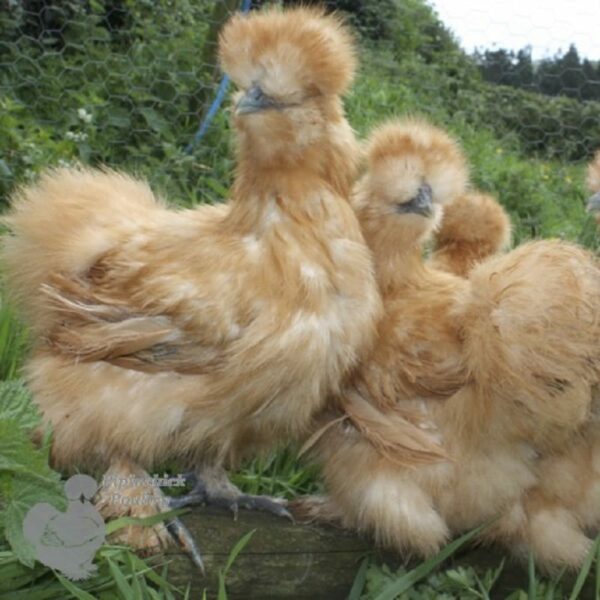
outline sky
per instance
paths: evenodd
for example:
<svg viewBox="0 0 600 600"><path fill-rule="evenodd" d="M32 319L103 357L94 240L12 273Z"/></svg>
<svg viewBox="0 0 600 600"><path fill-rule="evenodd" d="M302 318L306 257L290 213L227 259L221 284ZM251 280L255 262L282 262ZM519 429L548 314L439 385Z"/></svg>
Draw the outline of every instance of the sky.
<svg viewBox="0 0 600 600"><path fill-rule="evenodd" d="M581 57L600 61L600 0L430 0L432 4L445 24L451 29L460 40L463 47L470 52L476 48L485 49L504 48L518 50L528 45L532 47L533 58L538 59L554 55L560 50L565 53L571 43L575 43Z"/></svg>

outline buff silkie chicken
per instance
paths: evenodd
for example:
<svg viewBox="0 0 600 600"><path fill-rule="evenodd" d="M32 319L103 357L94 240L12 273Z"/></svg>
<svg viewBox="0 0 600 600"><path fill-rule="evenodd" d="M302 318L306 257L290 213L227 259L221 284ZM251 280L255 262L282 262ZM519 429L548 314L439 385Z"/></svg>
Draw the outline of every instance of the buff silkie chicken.
<svg viewBox="0 0 600 600"><path fill-rule="evenodd" d="M508 247L511 235L511 225L509 217L502 207L494 197L483 193L468 192L445 207L441 225L434 234L434 249L430 258L430 265L436 268L466 277L476 264Z"/></svg>
<svg viewBox="0 0 600 600"><path fill-rule="evenodd" d="M13 232L3 250L10 286L36 336L36 346L27 364L27 377L36 403L54 431L52 456L55 466L67 469L107 468L111 479L143 475L151 466L171 460L184 461L194 468L199 482L191 493L168 504L176 507L199 501L287 512L277 501L243 495L224 477L223 466L302 436L312 418L371 343L381 302L374 277L371 256L347 197L341 194L349 185L358 152L339 97L352 81L355 65L353 38L337 17L303 8L286 11L272 10L231 18L220 35L220 58L224 69L241 90L236 96L233 121L237 142L237 172L228 206L175 211L156 198L145 183L116 172L82 169L52 170L14 196L8 222ZM158 488L156 505L130 507L113 502L115 489L105 489L98 503L106 517L127 513L142 517L168 507ZM136 546L154 545L166 536L155 528L145 537L127 539ZM141 489L131 486L121 494L137 496Z"/></svg>
<svg viewBox="0 0 600 600"><path fill-rule="evenodd" d="M439 277L422 259L421 246L436 224L436 199L449 197L444 191L444 163L451 182L457 170L447 150L453 143L441 132L426 125L412 122L388 125L374 134L369 148L369 172L358 186L354 203L367 241L372 248L384 304L383 323L373 353L360 366L354 387L344 389L339 401L343 411L326 415L309 441L321 465L329 497L300 499L292 506L297 515L337 521L343 525L373 534L379 543L426 556L438 550L450 536L501 516L482 537L530 547L528 501L539 480L540 454L548 456L571 447L574 437L589 426L593 390L600 380L600 271L589 253L575 246L557 241L528 243L506 255L488 259L474 268L468 280L456 277L446 290L448 307L441 311L431 303L429 282ZM445 341L431 332L457 329L456 353L438 357L431 367L439 386L449 378L440 373L441 365L458 365L463 384L446 399L397 383L410 365L409 354ZM409 297L414 308L398 313L394 306ZM437 454L423 439L424 435L439 446ZM390 360L381 361L386 349Z"/></svg>

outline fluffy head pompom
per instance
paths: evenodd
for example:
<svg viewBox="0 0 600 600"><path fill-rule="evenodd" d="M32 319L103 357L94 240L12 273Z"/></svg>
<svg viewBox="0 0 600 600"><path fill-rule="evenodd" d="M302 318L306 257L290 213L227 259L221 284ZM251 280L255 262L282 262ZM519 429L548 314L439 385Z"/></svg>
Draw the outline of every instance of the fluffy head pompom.
<svg viewBox="0 0 600 600"><path fill-rule="evenodd" d="M378 194L401 202L403 197L410 198L424 182L431 187L433 202L440 204L451 202L461 195L465 193L469 180L467 162L459 144L444 131L421 119L408 119L400 121L391 121L377 128L370 138L367 147L367 156L372 190Z"/></svg>
<svg viewBox="0 0 600 600"><path fill-rule="evenodd" d="M238 14L232 17L220 34L219 51L222 68L240 88L246 89L257 83L268 96L290 103L314 94L329 95L342 94L349 86L353 78L356 65L355 50L352 36L339 17L325 14L324 9L298 8L288 10L274 8L246 15Z"/></svg>

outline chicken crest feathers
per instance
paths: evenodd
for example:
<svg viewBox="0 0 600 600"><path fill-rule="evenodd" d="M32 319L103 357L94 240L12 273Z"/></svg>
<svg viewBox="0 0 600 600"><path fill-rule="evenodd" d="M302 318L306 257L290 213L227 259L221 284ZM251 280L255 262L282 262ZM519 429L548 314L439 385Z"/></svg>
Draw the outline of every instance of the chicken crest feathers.
<svg viewBox="0 0 600 600"><path fill-rule="evenodd" d="M429 264L435 268L466 278L473 267L487 258L508 248L511 241L511 222L507 213L494 197L483 193L466 193L445 207L441 224L435 234L435 245Z"/></svg>
<svg viewBox="0 0 600 600"><path fill-rule="evenodd" d="M324 95L344 93L352 81L356 66L356 54L352 35L339 16L325 14L323 9L303 7L284 11L274 8L248 15L238 14L232 17L220 34L219 53L222 68L238 86L245 89L258 82L266 93L275 96L297 94L299 100L304 95L317 92Z"/></svg>

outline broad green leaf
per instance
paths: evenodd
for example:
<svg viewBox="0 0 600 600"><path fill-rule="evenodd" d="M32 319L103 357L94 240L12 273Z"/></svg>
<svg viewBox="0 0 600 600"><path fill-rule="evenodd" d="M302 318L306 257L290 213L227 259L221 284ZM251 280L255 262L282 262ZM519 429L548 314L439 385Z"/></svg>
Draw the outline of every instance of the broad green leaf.
<svg viewBox="0 0 600 600"><path fill-rule="evenodd" d="M30 430L37 426L40 421L40 417L36 408L31 399L31 395L21 380L0 381L0 421L11 420L19 427L25 429Z"/></svg>
<svg viewBox="0 0 600 600"><path fill-rule="evenodd" d="M106 116L106 123L111 126L122 129L126 129L130 127L131 123L129 112L121 108L117 107L112 107Z"/></svg>
<svg viewBox="0 0 600 600"><path fill-rule="evenodd" d="M48 465L46 455L35 447L25 431L19 427L18 421L11 419L0 420L0 476L4 470L15 474L25 475L47 481L51 483L56 480L57 475Z"/></svg>
<svg viewBox="0 0 600 600"><path fill-rule="evenodd" d="M36 556L35 549L25 538L23 531L23 521L27 513L36 503L43 502L50 504L59 510L66 510L66 500L58 474L54 474L54 481L43 481L23 476L13 477L10 486L10 492L6 501L5 517L6 515L5 535L16 557L25 565L33 567Z"/></svg>
<svg viewBox="0 0 600 600"><path fill-rule="evenodd" d="M146 121L149 126L156 132L164 136L170 135L170 130L169 125L167 122L158 112L151 108L141 108L140 112Z"/></svg>

